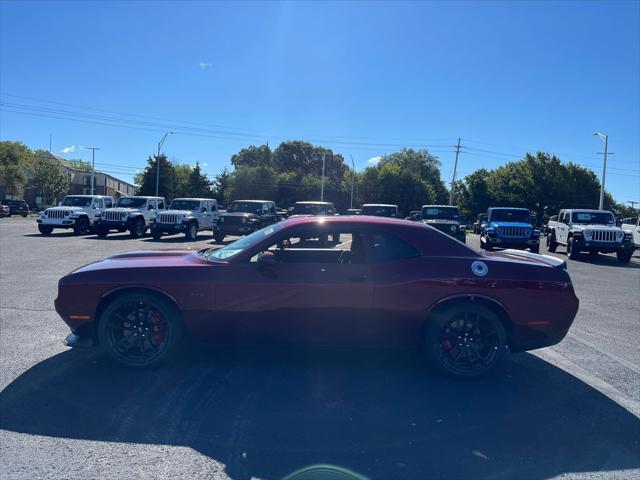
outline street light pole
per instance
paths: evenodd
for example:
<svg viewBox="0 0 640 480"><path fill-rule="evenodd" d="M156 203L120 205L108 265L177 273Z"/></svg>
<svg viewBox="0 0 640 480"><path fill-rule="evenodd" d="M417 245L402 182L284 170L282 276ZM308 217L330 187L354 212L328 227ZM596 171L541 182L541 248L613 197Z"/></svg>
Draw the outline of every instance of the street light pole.
<svg viewBox="0 0 640 480"><path fill-rule="evenodd" d="M162 138L158 144L158 147L156 161L156 190L155 192L156 198L159 194L159 183L160 161L160 157L162 145L163 145L168 135L173 134L172 130L165 133L165 134Z"/></svg>
<svg viewBox="0 0 640 480"><path fill-rule="evenodd" d="M91 195L94 195L95 175L95 152L96 150L100 150L100 148L96 147L86 147L87 149L92 150L92 161L91 182Z"/></svg>
<svg viewBox="0 0 640 480"><path fill-rule="evenodd" d="M319 201L323 201L324 189L325 165L326 155L326 154L327 153L323 152L322 175L321 184L321 200Z"/></svg>
<svg viewBox="0 0 640 480"><path fill-rule="evenodd" d="M353 202L354 190L355 170L355 166L354 162L353 157L354 156L350 155L352 164L352 167L351 192L350 209L353 209Z"/></svg>
<svg viewBox="0 0 640 480"><path fill-rule="evenodd" d="M599 203L599 210L603 210L604 202L605 181L606 173L606 165L608 153L608 135L603 134L599 132L594 132L594 135L599 137L600 139L604 141L605 145L603 156L603 164L601 181L601 185Z"/></svg>
<svg viewBox="0 0 640 480"><path fill-rule="evenodd" d="M456 148L456 152L455 161L454 165L452 178L451 183L451 189L450 194L449 205L453 205L454 198L455 180L457 171L458 159L461 147L461 140L459 137L458 142Z"/></svg>

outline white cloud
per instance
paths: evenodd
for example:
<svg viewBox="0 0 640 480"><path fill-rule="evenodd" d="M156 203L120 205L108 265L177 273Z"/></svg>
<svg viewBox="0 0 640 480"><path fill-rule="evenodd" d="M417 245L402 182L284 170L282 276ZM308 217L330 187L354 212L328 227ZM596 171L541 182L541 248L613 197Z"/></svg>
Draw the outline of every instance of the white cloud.
<svg viewBox="0 0 640 480"><path fill-rule="evenodd" d="M60 152L65 154L72 153L78 150L82 150L85 148L81 145L70 145L60 150Z"/></svg>
<svg viewBox="0 0 640 480"><path fill-rule="evenodd" d="M213 66L211 65L213 64L206 62L199 62L199 65L202 70L205 70Z"/></svg>
<svg viewBox="0 0 640 480"><path fill-rule="evenodd" d="M207 167L208 165L208 163L204 162L206 163L202 163L201 166L203 167Z"/></svg>
<svg viewBox="0 0 640 480"><path fill-rule="evenodd" d="M383 158L380 156L375 156L369 159L368 158L367 164L372 165L377 165L380 161Z"/></svg>

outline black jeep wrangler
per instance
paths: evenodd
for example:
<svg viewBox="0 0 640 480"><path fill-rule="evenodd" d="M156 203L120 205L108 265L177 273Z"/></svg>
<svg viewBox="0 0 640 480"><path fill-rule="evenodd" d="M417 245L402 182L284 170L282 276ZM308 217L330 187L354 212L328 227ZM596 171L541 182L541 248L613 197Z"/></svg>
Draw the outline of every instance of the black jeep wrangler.
<svg viewBox="0 0 640 480"><path fill-rule="evenodd" d="M213 230L214 238L216 242L222 242L226 236L231 235L243 236L251 233L266 226L280 221L282 218L276 207L275 202L266 200L236 200L231 203L225 212L220 214L218 221L214 223Z"/></svg>

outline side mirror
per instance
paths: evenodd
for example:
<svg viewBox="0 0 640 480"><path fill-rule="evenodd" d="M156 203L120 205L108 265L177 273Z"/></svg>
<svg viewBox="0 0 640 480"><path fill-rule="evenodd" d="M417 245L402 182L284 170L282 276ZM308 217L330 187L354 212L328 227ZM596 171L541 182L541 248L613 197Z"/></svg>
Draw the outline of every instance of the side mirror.
<svg viewBox="0 0 640 480"><path fill-rule="evenodd" d="M271 269L275 266L276 262L273 252L266 251L259 254L257 258L257 263L260 268Z"/></svg>

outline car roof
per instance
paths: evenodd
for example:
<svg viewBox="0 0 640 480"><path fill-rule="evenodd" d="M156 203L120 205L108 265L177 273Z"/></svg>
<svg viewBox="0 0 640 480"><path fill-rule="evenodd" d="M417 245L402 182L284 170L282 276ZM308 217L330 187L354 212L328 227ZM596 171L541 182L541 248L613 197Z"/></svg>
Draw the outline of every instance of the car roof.
<svg viewBox="0 0 640 480"><path fill-rule="evenodd" d="M264 203L274 203L273 201L269 200L262 200L250 199L247 199L243 200L236 200L232 201L232 203L237 202L245 202Z"/></svg>
<svg viewBox="0 0 640 480"><path fill-rule="evenodd" d="M214 199L208 198L204 198L186 197L181 197L179 198L175 198L171 201L180 200L185 200L204 201L217 201Z"/></svg>
<svg viewBox="0 0 640 480"><path fill-rule="evenodd" d="M165 199L164 197L148 196L135 195L131 196L124 196L119 198L136 198L153 199Z"/></svg>
<svg viewBox="0 0 640 480"><path fill-rule="evenodd" d="M529 209L520 207L489 207L489 210L515 210L526 211L530 211Z"/></svg>
<svg viewBox="0 0 640 480"><path fill-rule="evenodd" d="M297 204L302 204L321 205L328 205L333 204L333 202L317 201L298 201L294 203Z"/></svg>
<svg viewBox="0 0 640 480"><path fill-rule="evenodd" d="M91 195L77 194L79 195L74 194L70 194L65 196L72 197L92 198L112 198L111 196L103 195Z"/></svg>
<svg viewBox="0 0 640 480"><path fill-rule="evenodd" d="M455 205L435 205L430 204L426 205L423 205L422 208L432 207L443 208L458 208L459 210L459 207Z"/></svg>
<svg viewBox="0 0 640 480"><path fill-rule="evenodd" d="M593 213L597 213L601 212L612 213L611 211L607 210L591 209L571 208L569 209L562 209L565 211L575 211Z"/></svg>
<svg viewBox="0 0 640 480"><path fill-rule="evenodd" d="M398 207L398 205L394 204L363 204L362 207Z"/></svg>

